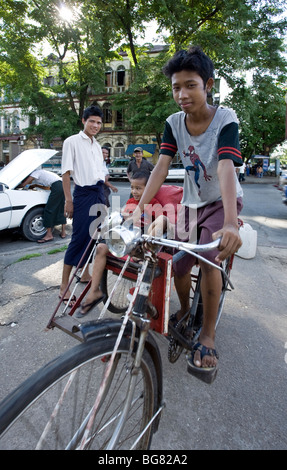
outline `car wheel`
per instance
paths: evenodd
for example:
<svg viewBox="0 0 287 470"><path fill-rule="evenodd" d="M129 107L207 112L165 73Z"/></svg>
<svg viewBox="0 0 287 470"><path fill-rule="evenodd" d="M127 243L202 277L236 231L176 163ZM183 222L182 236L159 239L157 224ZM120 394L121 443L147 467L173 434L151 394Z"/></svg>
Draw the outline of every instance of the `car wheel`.
<svg viewBox="0 0 287 470"><path fill-rule="evenodd" d="M22 223L21 230L22 233L25 238L31 241L36 241L44 237L47 231L43 224L43 211L44 211L43 207L36 207L27 213Z"/></svg>

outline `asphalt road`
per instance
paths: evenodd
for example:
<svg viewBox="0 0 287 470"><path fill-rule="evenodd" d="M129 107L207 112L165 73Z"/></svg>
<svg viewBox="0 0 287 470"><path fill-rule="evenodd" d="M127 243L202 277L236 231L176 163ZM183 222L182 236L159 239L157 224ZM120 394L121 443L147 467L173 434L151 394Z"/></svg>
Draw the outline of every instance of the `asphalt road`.
<svg viewBox="0 0 287 470"><path fill-rule="evenodd" d="M270 450L287 449L286 401L287 357L287 324L286 303L287 281L286 267L287 257L287 207L282 204L280 192L271 184L244 184L245 195L242 219L258 231L258 243L256 257L249 260L236 257L232 273L235 290L228 294L222 318L217 333L217 345L220 368L215 382L208 386L187 374L184 354L174 365L169 363L167 357L167 341L162 337L158 337L164 367L164 392L166 405L159 428L153 439L152 448L156 450L235 450ZM57 303L63 256L63 252L53 252L66 244L69 239L62 241L55 232L54 242L40 247L33 243L18 239L9 233L1 234L0 249L1 271L0 298L0 357L1 361L0 400L27 377L47 362L75 344L75 340L57 330L45 332L45 327ZM117 182L120 196L124 203L129 195L128 183ZM171 302L172 311L177 308L177 297L173 290ZM17 262L23 255L28 255L28 259Z"/></svg>

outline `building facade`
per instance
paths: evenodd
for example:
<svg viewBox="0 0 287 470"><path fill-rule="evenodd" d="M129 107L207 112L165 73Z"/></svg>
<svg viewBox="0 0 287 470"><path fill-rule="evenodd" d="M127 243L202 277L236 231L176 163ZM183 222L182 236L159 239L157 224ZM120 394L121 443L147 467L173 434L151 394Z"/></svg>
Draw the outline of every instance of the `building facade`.
<svg viewBox="0 0 287 470"><path fill-rule="evenodd" d="M101 107L103 114L103 126L101 131L97 138L100 145L110 148L110 156L112 160L120 157L124 157L129 146L140 146L144 148L154 149L150 160L155 164L158 156L158 149L156 143L156 139L154 135L135 135L132 131L125 128L124 117L121 112L112 109L112 98L116 93L120 93L128 89L132 80L131 71L131 63L126 53L121 53L121 60L112 60L105 71L105 91L101 94L94 95L90 94L88 105L95 104ZM0 162L8 163L20 153L24 150L31 148L39 148L43 147L43 142L40 136L35 136L27 140L23 130L32 124L31 119L37 123L37 117L31 116L28 118L22 115L21 108L14 103L10 105L6 97L2 95L2 101L0 97ZM53 71L47 69L47 76L44 80L47 85L53 86L54 79L53 75ZM62 147L62 140L56 137L51 143L51 147L61 151ZM164 46L156 46L148 52L150 54L156 54L161 51ZM216 102L219 102L219 82L218 80L216 93L214 96Z"/></svg>

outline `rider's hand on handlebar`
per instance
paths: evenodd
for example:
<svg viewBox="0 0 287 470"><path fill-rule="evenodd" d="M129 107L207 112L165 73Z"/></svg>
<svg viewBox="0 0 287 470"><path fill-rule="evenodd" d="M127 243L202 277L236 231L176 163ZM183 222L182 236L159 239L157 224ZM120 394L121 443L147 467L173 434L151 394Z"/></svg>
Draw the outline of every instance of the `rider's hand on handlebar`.
<svg viewBox="0 0 287 470"><path fill-rule="evenodd" d="M218 255L215 260L218 262L222 262L222 261L236 252L241 247L242 243L239 233L238 227L231 224L226 224L223 228L212 234L213 241L218 238L222 238L220 243L219 248L220 253Z"/></svg>

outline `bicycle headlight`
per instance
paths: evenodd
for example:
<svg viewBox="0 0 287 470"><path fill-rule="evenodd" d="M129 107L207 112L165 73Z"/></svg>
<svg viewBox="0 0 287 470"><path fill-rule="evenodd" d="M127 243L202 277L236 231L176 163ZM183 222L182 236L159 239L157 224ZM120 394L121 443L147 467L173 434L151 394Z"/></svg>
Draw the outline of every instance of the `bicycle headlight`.
<svg viewBox="0 0 287 470"><path fill-rule="evenodd" d="M123 226L116 226L109 231L108 234L107 244L110 252L117 257L122 257L130 253L136 246L141 236L140 228L135 227L134 229L130 230Z"/></svg>

